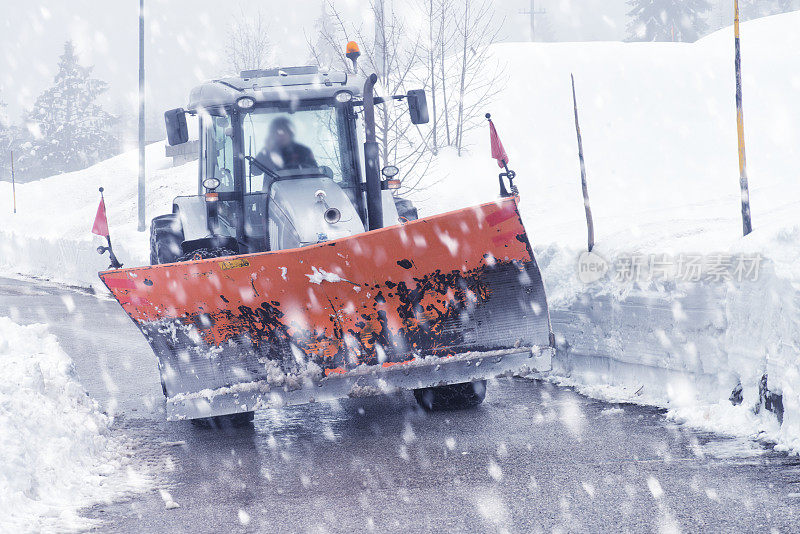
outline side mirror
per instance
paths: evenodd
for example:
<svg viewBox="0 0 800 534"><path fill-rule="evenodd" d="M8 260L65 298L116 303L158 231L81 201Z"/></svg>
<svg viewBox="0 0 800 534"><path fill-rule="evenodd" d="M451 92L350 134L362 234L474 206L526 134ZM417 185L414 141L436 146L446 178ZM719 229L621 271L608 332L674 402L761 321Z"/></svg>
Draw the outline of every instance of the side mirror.
<svg viewBox="0 0 800 534"><path fill-rule="evenodd" d="M429 122L429 118L426 95L425 91L420 89L415 90L410 90L407 95L410 116L412 124L425 124Z"/></svg>
<svg viewBox="0 0 800 534"><path fill-rule="evenodd" d="M167 137L169 145L173 146L185 143L189 141L188 130L185 111L182 107L164 112Z"/></svg>

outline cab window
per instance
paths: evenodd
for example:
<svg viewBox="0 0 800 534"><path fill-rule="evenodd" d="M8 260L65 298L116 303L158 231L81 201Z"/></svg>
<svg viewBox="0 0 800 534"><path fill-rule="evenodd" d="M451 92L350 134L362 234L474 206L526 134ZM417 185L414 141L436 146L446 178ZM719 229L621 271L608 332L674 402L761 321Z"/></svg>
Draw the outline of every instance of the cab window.
<svg viewBox="0 0 800 534"><path fill-rule="evenodd" d="M229 116L212 116L209 126L206 130L206 144L208 152L206 176L218 178L221 184L217 191L224 192L234 191L233 164L233 131Z"/></svg>

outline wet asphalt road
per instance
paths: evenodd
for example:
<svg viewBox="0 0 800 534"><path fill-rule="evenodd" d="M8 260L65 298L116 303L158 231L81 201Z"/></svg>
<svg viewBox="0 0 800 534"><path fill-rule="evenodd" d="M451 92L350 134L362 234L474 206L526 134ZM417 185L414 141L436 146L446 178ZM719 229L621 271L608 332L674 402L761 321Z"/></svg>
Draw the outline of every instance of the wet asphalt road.
<svg viewBox="0 0 800 534"><path fill-rule="evenodd" d="M186 422L168 423L163 420L162 398L154 357L136 328L114 302L69 289L0 278L0 314L21 323L46 322L73 359L83 385L115 417L113 431L133 448L134 468L153 475L156 487L126 500L85 510L85 514L99 521L98 532L554 532L800 532L800 461L751 442L697 432L668 422L658 409L605 403L538 381L511 379L491 382L485 404L470 411L429 414L417 409L410 394L302 406L258 413L252 428L222 431L198 428ZM167 491L180 507L168 510L159 489Z"/></svg>

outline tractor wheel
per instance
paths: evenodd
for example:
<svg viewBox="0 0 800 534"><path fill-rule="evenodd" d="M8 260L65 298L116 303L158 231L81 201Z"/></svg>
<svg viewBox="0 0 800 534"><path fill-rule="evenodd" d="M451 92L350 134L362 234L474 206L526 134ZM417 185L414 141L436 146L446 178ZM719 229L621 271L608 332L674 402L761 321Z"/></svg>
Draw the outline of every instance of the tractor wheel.
<svg viewBox="0 0 800 534"><path fill-rule="evenodd" d="M155 265L176 262L181 253L181 244L183 240L183 232L178 218L176 214L171 214L154 218L151 224L150 247L150 261L151 265Z"/></svg>
<svg viewBox="0 0 800 534"><path fill-rule="evenodd" d="M254 412L250 411L235 414L196 419L191 420L192 424L199 427L217 429L237 428L251 426L254 420Z"/></svg>
<svg viewBox="0 0 800 534"><path fill-rule="evenodd" d="M177 262L181 262L204 259L222 257L233 256L237 254L237 253L229 249L223 248L218 248L212 249L202 248L187 253L176 259Z"/></svg>
<svg viewBox="0 0 800 534"><path fill-rule="evenodd" d="M486 380L455 384L414 390L414 395L419 405L428 411L455 410L470 408L477 406L484 401L486 393Z"/></svg>

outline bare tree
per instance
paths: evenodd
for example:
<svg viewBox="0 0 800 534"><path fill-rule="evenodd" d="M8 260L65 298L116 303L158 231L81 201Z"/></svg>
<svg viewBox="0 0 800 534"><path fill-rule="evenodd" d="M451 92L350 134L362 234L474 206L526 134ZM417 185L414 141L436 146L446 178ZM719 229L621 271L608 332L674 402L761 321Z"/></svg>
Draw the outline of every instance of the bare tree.
<svg viewBox="0 0 800 534"><path fill-rule="evenodd" d="M225 55L227 64L237 72L267 68L271 62L272 44L268 36L269 28L260 10L246 10L241 5L239 11L233 18L228 29L228 39L225 45Z"/></svg>
<svg viewBox="0 0 800 534"><path fill-rule="evenodd" d="M379 93L386 98L386 103L376 108L376 133L383 161L397 165L403 172L403 187L407 190L421 190L432 184L426 173L441 147L454 146L460 156L463 152L465 133L481 124L487 106L502 86L503 71L490 61L489 46L496 42L502 27L502 21L495 21L492 0L416 0L425 24L420 28L408 28L387 0L371 0L369 5L375 22L374 33L368 34L361 27L346 22L331 0L326 0L322 15L316 25L313 39L306 37L312 62L322 66L349 69L351 64L344 54L344 43L355 39L361 46L360 70L363 74L380 73ZM404 105L395 105L390 96L405 94L408 89L421 87L428 92L432 121L424 127L411 125Z"/></svg>
<svg viewBox="0 0 800 534"><path fill-rule="evenodd" d="M497 41L503 22L495 20L493 3L489 0L420 0L426 24L426 38L422 44L421 62L426 65L424 81L431 97L432 118L431 148L435 153L443 146L454 146L460 156L464 147L464 134L473 128L483 124L482 118L486 108L502 86L504 74L489 58L489 46Z"/></svg>
<svg viewBox="0 0 800 534"><path fill-rule="evenodd" d="M348 70L352 67L344 52L346 43L352 39L358 42L362 52L359 62L359 69L364 76L374 72L380 74L377 90L385 100L384 104L376 107L376 135L382 161L399 167L403 172L401 179L404 190L422 189L424 176L432 161L433 151L430 147L431 128L421 128L411 124L405 106L395 104L392 96L405 94L415 80L412 74L416 66L420 50L420 36L413 33L405 26L393 7L387 6L383 0L371 0L369 5L374 21L374 34L368 35L362 27L347 23L332 1L328 0L324 6L323 15L316 25L317 38L313 41L306 36L312 61L324 67L335 67Z"/></svg>
<svg viewBox="0 0 800 534"><path fill-rule="evenodd" d="M430 96L431 124L431 133L430 148L435 156L441 147L450 145L448 97L447 90L446 59L452 51L455 38L452 32L448 31L448 18L450 14L452 0L420 0L420 7L426 21L420 46L419 63L425 66L424 71L416 71L418 81L422 83L429 92Z"/></svg>
<svg viewBox="0 0 800 534"><path fill-rule="evenodd" d="M306 41L308 45L310 62L324 68L344 68L349 70L349 62L345 55L345 47L339 39L344 39L347 43L350 39L347 25L342 18L341 14L334 8L332 3L322 2L322 13L314 25L313 38L306 34Z"/></svg>
<svg viewBox="0 0 800 534"><path fill-rule="evenodd" d="M439 60L443 102L443 113L445 124L446 137L448 146L452 146L452 141L449 118L450 114L450 109L448 103L448 92L447 83L448 77L446 64L450 49L455 37L452 33L447 32L454 36L450 40L443 38L439 42L440 52ZM440 31L444 37L446 30L446 21L449 14L450 0L441 0L440 5Z"/></svg>
<svg viewBox="0 0 800 534"><path fill-rule="evenodd" d="M497 42L503 23L495 20L492 0L458 0L461 12L454 24L459 46L459 62L457 84L457 108L455 130L455 137L452 141L460 157L464 147L464 133L483 124L482 118L486 107L498 93L504 74L500 66L489 61L489 46Z"/></svg>
<svg viewBox="0 0 800 534"><path fill-rule="evenodd" d="M437 109L436 62L436 55L439 48L439 43L442 39L441 24L436 20L438 13L435 6L435 0L428 0L426 4L428 23L428 40L425 44L425 48L428 71L428 77L432 103L432 137L431 141L432 149L434 155L438 154L438 145L437 126L438 120Z"/></svg>

